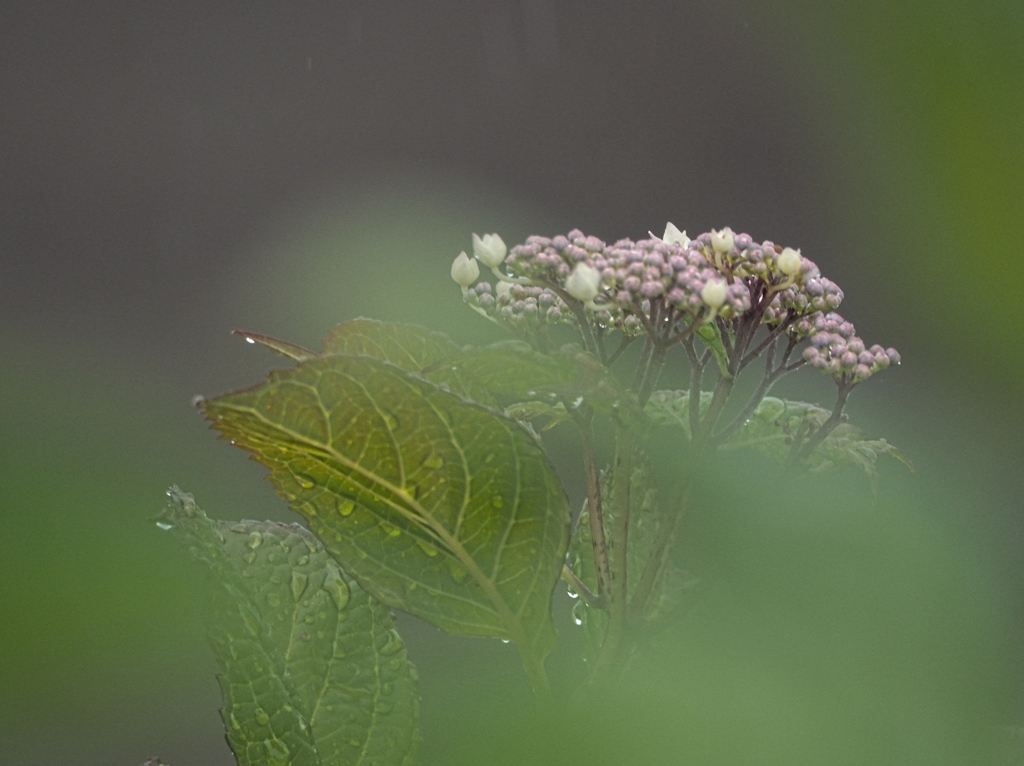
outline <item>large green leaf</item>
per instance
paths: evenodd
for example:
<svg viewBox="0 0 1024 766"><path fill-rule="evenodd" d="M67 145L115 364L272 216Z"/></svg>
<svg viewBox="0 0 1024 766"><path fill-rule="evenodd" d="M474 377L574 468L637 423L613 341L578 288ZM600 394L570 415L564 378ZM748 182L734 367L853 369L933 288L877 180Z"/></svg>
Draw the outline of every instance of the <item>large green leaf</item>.
<svg viewBox="0 0 1024 766"><path fill-rule="evenodd" d="M375 596L453 633L496 636L516 641L532 658L543 657L555 642L550 615L550 598L561 569L567 542L569 516L566 495L538 443L514 420L455 395L393 365L370 357L334 355L311 360L294 369L274 372L263 385L200 404L216 428L271 469L271 477L280 494L308 520L331 554Z"/></svg>
<svg viewBox="0 0 1024 766"><path fill-rule="evenodd" d="M578 347L568 346L551 354L542 354L523 341L504 341L486 346L464 349L426 370L426 377L437 382L439 374L458 374L473 381L476 385L505 400L522 400L545 399L552 403L565 399L573 400L579 397L595 398L601 401L613 401L619 392L608 372L598 361Z"/></svg>
<svg viewBox="0 0 1024 766"><path fill-rule="evenodd" d="M446 361L457 358L462 352L462 348L445 335L418 325L382 322L377 320L360 318L347 321L331 329L323 344L323 356L337 355L350 356L363 355L393 364L406 371L426 375L429 369L431 381L446 389L479 403L495 406L496 402L491 392L471 376Z"/></svg>
<svg viewBox="0 0 1024 766"><path fill-rule="evenodd" d="M209 631L223 673L220 678L225 704L223 714L228 741L240 766L340 766L352 764L406 765L412 763L418 739L417 720L418 706L412 669L388 608L368 594L334 562L317 539L303 527L272 522L213 522L197 507L191 496L172 488L169 503L158 523L174 531L193 555L209 567L214 577L212 592L214 615Z"/></svg>

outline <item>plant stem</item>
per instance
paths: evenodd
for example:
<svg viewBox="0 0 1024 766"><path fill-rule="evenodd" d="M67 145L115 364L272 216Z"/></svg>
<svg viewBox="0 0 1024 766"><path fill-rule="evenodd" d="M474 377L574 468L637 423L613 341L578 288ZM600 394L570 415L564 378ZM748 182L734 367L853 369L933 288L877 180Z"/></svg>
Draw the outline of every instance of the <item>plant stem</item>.
<svg viewBox="0 0 1024 766"><path fill-rule="evenodd" d="M635 435L627 424L619 424L616 436L616 452L612 475L611 519L612 523L608 546L611 586L606 603L608 621L601 647L591 672L592 679L604 679L621 668L621 660L628 651L628 540L631 491L635 444Z"/></svg>
<svg viewBox="0 0 1024 766"><path fill-rule="evenodd" d="M593 449L593 430L592 423L593 411L577 419L582 441L588 509L597 583L598 597L609 600L612 587L609 565L609 558L602 507L600 478Z"/></svg>
<svg viewBox="0 0 1024 766"><path fill-rule="evenodd" d="M786 463L785 472L789 473L796 469L797 465L808 457L842 421L845 404L852 389L855 384L840 383L838 393L837 400L833 410L828 419L801 445L795 445Z"/></svg>
<svg viewBox="0 0 1024 766"><path fill-rule="evenodd" d="M528 651L526 647L517 643L522 664L535 694L542 702L550 702L552 698L550 684L544 666L543 659Z"/></svg>

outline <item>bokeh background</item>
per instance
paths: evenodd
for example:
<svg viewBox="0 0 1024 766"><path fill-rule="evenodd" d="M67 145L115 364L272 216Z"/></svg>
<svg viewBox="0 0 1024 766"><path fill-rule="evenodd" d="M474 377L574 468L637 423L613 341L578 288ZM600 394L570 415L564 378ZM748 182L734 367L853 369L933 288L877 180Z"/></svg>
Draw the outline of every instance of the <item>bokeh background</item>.
<svg viewBox="0 0 1024 766"><path fill-rule="evenodd" d="M335 322L361 315L429 324L466 343L495 337L460 301L447 269L474 232L498 231L509 243L579 227L606 240L661 231L668 219L693 234L723 225L800 248L848 293L843 311L868 341L899 347L905 363L858 390L848 410L858 424L906 449L919 473L883 465L878 503L859 477L819 478L780 490L770 467L750 458L711 478L687 533L687 564L703 581L691 613L654 667L638 667L622 699L604 708L539 720L523 708L523 683L508 646L446 637L410 620L404 626L422 678L426 763L962 764L1012 762L1024 716L1024 520L1022 516L1024 292L1024 6L1017 0L903 2L492 0L486 3L336 0L332 2L3 3L0 17L0 763L137 765L153 754L176 766L232 764L221 734L214 663L202 632L202 574L152 523L170 483L190 490L213 516L290 519L257 466L208 432L189 400L257 382L276 361L228 334L234 327L261 331L311 346ZM551 660L555 676L572 677L572 627L562 598L556 606L567 647ZM783 392L830 400L814 379Z"/></svg>

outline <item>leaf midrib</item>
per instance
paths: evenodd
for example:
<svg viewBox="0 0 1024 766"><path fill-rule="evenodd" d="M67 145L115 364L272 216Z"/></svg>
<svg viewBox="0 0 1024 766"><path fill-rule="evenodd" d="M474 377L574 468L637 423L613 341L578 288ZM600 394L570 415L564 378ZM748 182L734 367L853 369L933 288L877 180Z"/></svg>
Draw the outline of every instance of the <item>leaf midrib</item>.
<svg viewBox="0 0 1024 766"><path fill-rule="evenodd" d="M266 426L286 436L295 446L303 448L306 453L322 453L368 481L383 487L396 497L403 499L405 506L375 490L372 486L365 488L372 494L414 523L423 524L444 543L486 594L492 605L496 614L505 626L511 639L524 648L530 646L520 619L497 589L496 582L486 576L458 539L453 537L428 510L408 494L405 489L396 487L393 483L358 464L329 445L319 443L278 423L272 422L254 408L221 405L236 411L244 412L256 418ZM464 469L468 471L464 454L460 452ZM464 510L465 500L460 508L460 513Z"/></svg>

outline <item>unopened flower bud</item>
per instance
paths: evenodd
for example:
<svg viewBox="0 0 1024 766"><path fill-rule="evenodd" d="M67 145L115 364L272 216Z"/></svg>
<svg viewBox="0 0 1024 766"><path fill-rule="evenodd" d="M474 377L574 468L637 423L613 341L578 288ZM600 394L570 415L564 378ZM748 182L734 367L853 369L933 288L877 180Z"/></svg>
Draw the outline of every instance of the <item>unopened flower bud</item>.
<svg viewBox="0 0 1024 766"><path fill-rule="evenodd" d="M711 235L711 240L712 248L717 252L721 254L729 252L732 248L734 244L734 234L729 227L724 227L721 231L712 230Z"/></svg>
<svg viewBox="0 0 1024 766"><path fill-rule="evenodd" d="M499 235L495 234L485 234L482 238L475 233L472 235L473 241L473 249L475 257L486 266L492 269L497 268L504 260L507 254L507 247Z"/></svg>
<svg viewBox="0 0 1024 766"><path fill-rule="evenodd" d="M601 277L598 271L586 263L579 261L565 282L565 288L572 297L584 302L592 301L598 295Z"/></svg>
<svg viewBox="0 0 1024 766"><path fill-rule="evenodd" d="M800 251L787 247L782 252L777 259L777 265L780 271L787 276L794 276L800 272L802 261Z"/></svg>
<svg viewBox="0 0 1024 766"><path fill-rule="evenodd" d="M703 302L711 308L716 309L722 306L725 300L727 292L727 285L724 279L710 279L702 289L700 294Z"/></svg>
<svg viewBox="0 0 1024 766"><path fill-rule="evenodd" d="M510 292L513 286L512 282L502 281L498 281L495 288L496 295L500 297L504 295L509 295Z"/></svg>
<svg viewBox="0 0 1024 766"><path fill-rule="evenodd" d="M479 265L473 260L469 258L465 252L462 252L454 261L451 268L451 278L464 289L468 288L471 285L479 278L480 272Z"/></svg>

